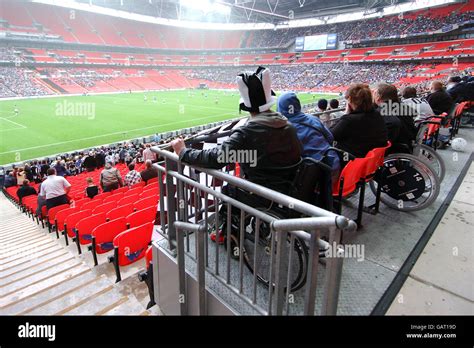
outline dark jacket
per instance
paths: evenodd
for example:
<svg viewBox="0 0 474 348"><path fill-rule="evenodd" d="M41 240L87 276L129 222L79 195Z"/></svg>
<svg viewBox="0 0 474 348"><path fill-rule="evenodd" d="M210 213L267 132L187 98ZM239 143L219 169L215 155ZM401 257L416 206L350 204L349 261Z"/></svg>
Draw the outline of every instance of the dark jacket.
<svg viewBox="0 0 474 348"><path fill-rule="evenodd" d="M22 198L23 198L30 195L36 195L37 193L35 189L31 186L28 185L28 186L23 185L18 189L16 193L19 199L20 203L22 202Z"/></svg>
<svg viewBox="0 0 474 348"><path fill-rule="evenodd" d="M152 168L148 168L150 169L145 169L139 173L143 181L147 182L149 180L153 178L158 177L158 171Z"/></svg>
<svg viewBox="0 0 474 348"><path fill-rule="evenodd" d="M94 157L89 155L84 159L83 166L88 169L91 170L95 169L97 167L97 163L95 158Z"/></svg>
<svg viewBox="0 0 474 348"><path fill-rule="evenodd" d="M470 101L474 100L474 82L461 82L452 87L452 88L448 89L447 92L451 97L455 103L458 103L466 101Z"/></svg>
<svg viewBox="0 0 474 348"><path fill-rule="evenodd" d="M448 114L453 107L453 101L449 94L443 90L441 91L437 91L428 95L426 99L430 105L436 115L439 115L445 112Z"/></svg>
<svg viewBox="0 0 474 348"><path fill-rule="evenodd" d="M386 126L383 118L377 110L374 109L368 112L363 112L355 111L342 116L337 124L330 129L336 142L336 147L344 151L348 152L356 157L365 157L368 151L374 148L386 146L388 138Z"/></svg>
<svg viewBox="0 0 474 348"><path fill-rule="evenodd" d="M234 130L229 137L219 146L206 150L186 149L181 152L180 158L183 162L204 167L218 169L234 162L238 162L247 180L275 190L280 192L287 193L289 187L288 182L293 179L296 167L295 166L301 158L302 148L297 136L296 130L285 117L278 113L266 112L250 117L244 125ZM232 161L232 153L239 157L247 156L247 160L253 157L254 161L247 161L237 158Z"/></svg>
<svg viewBox="0 0 474 348"><path fill-rule="evenodd" d="M86 195L91 199L98 194L99 194L99 190L98 186L88 186L86 189Z"/></svg>
<svg viewBox="0 0 474 348"><path fill-rule="evenodd" d="M402 144L408 145L411 149L412 142L416 139L417 129L414 122L414 118L416 114L415 110L412 109L406 104L398 102L391 102L390 104L392 108L391 110L379 110L381 113L387 129L388 134L388 138L393 145Z"/></svg>

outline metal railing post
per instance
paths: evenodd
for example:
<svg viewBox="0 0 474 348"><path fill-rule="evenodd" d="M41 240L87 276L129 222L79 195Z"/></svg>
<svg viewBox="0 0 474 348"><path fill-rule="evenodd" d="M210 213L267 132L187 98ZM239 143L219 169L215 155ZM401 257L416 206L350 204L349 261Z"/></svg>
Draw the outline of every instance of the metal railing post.
<svg viewBox="0 0 474 348"><path fill-rule="evenodd" d="M330 243L336 243L337 251L332 253L331 257L326 259L326 267L327 271L326 276L326 280L322 306L321 311L321 315L337 315L337 310L340 284L342 272L344 250L339 244L341 237L341 230L333 228L330 231ZM329 246L333 248L333 244Z"/></svg>
<svg viewBox="0 0 474 348"><path fill-rule="evenodd" d="M173 182L173 176L171 176L169 172L173 170L177 169L177 163L169 158L165 158L166 174L166 191L167 211L168 225L168 229L169 247L171 251L175 249L174 243L176 240L176 233L174 223L176 219L176 201L174 197L175 193Z"/></svg>

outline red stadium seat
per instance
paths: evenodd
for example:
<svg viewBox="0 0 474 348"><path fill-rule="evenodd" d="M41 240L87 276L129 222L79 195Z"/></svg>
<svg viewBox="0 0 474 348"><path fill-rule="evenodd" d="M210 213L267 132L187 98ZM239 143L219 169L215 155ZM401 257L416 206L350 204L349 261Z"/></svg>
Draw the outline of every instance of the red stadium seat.
<svg viewBox="0 0 474 348"><path fill-rule="evenodd" d="M130 189L126 186L122 187L112 191L112 194L123 193L127 192Z"/></svg>
<svg viewBox="0 0 474 348"><path fill-rule="evenodd" d="M116 236L113 241L114 247L114 257L109 258L109 262L113 262L117 278L116 282L121 281L120 266L125 266L133 263L143 258L145 255L151 240L154 223L150 222L125 231Z"/></svg>
<svg viewBox="0 0 474 348"><path fill-rule="evenodd" d="M102 254L108 252L114 248L113 243L114 238L119 234L127 229L125 217L121 217L99 225L94 228L92 232L92 243L91 250L93 254L94 264L97 265L97 254Z"/></svg>
<svg viewBox="0 0 474 348"><path fill-rule="evenodd" d="M129 228L133 228L148 222L154 222L156 218L157 213L157 209L156 206L150 206L150 207L140 210L137 211L128 215L126 219L127 219L127 227Z"/></svg>
<svg viewBox="0 0 474 348"><path fill-rule="evenodd" d="M156 207L158 203L159 197L157 196L152 196L154 197L150 197L142 199L139 200L134 203L134 208L137 210L141 210L149 207L152 206Z"/></svg>
<svg viewBox="0 0 474 348"><path fill-rule="evenodd" d="M158 196L158 190L155 189L157 188L152 188L154 189L144 191L139 195L139 199L142 199L155 196Z"/></svg>
<svg viewBox="0 0 474 348"><path fill-rule="evenodd" d="M113 220L121 217L125 217L134 212L133 204L132 203L124 205L120 206L119 206L107 212L106 217L107 220Z"/></svg>
<svg viewBox="0 0 474 348"><path fill-rule="evenodd" d="M90 216L92 214L92 210L91 209L87 209L85 210L81 210L68 216L65 220L64 223L65 237L66 245L68 245L68 236L72 238L75 238L75 228L77 223L81 220L85 218Z"/></svg>
<svg viewBox="0 0 474 348"><path fill-rule="evenodd" d="M146 270L139 273L138 277L140 281L145 282L147 285L149 293L150 300L148 303L146 308L148 309L155 305L154 296L153 276L152 251L152 246L149 246L146 252L145 258L146 260Z"/></svg>
<svg viewBox="0 0 474 348"><path fill-rule="evenodd" d="M154 188L158 190L159 190L159 183L157 182L153 182L148 184L144 187L144 190L148 190L149 189Z"/></svg>
<svg viewBox="0 0 474 348"><path fill-rule="evenodd" d="M47 213L48 214L48 218L47 223L48 221L48 227L50 233L52 231L52 227L55 226L55 217L57 213L58 212L65 209L70 208L70 205L68 204L61 204L63 205L56 206L49 209ZM59 235L57 232L57 236L59 239Z"/></svg>
<svg viewBox="0 0 474 348"><path fill-rule="evenodd" d="M113 192L105 192L98 194L92 198L95 200L100 199L104 200L107 197L113 194L111 193Z"/></svg>
<svg viewBox="0 0 474 348"><path fill-rule="evenodd" d="M128 196L123 198L117 202L117 206L121 206L126 205L128 204L137 202L139 199L139 194L133 194L135 195Z"/></svg>
<svg viewBox="0 0 474 348"><path fill-rule="evenodd" d="M365 158L355 158L346 165L341 172L339 180L333 183L332 195L336 198L337 206L336 212L341 215L342 205L342 198L346 197L354 192L358 188L360 189L358 210L356 222L359 227L361 226L363 208L365 193L365 188L366 178L373 175L371 163L375 163L374 152L369 152Z"/></svg>
<svg viewBox="0 0 474 348"><path fill-rule="evenodd" d="M143 181L141 181L131 186L130 189L131 190L135 188L139 188L144 186L147 184Z"/></svg>
<svg viewBox="0 0 474 348"><path fill-rule="evenodd" d="M63 209L57 212L54 223L56 231L57 237L58 239L59 237L60 232L63 233L65 229L64 226L66 218L72 214L80 211L78 208L74 207L68 207L70 208Z"/></svg>
<svg viewBox="0 0 474 348"><path fill-rule="evenodd" d="M370 180L378 169L383 166L385 154L386 150L391 147L391 143L389 142L388 141L387 146L378 148L375 148L369 151L366 157L371 158L367 166L366 172L367 172L369 176L365 178L367 180L366 181Z"/></svg>
<svg viewBox="0 0 474 348"><path fill-rule="evenodd" d="M121 198L123 198L124 193L122 192L118 192L120 193L115 193L107 197L103 200L103 203L108 203L114 201L118 202Z"/></svg>
<svg viewBox="0 0 474 348"><path fill-rule="evenodd" d="M71 205L72 206L81 209L83 205L91 200L89 197L78 200L74 200Z"/></svg>
<svg viewBox="0 0 474 348"><path fill-rule="evenodd" d="M147 180L146 184L148 185L153 183L158 182L158 177L153 177L155 178L152 178L148 180Z"/></svg>
<svg viewBox="0 0 474 348"><path fill-rule="evenodd" d="M105 218L106 214L104 213L98 213L100 214L93 215L86 217L81 220L76 224L75 233L76 237L75 239L79 255L82 251L80 245L90 244L92 239L92 235L91 234L94 228L101 224L105 222Z"/></svg>
<svg viewBox="0 0 474 348"><path fill-rule="evenodd" d="M149 246L146 252L146 256L145 254L146 260L146 268L148 269L152 261L152 246Z"/></svg>
<svg viewBox="0 0 474 348"><path fill-rule="evenodd" d="M113 209L117 206L117 202L113 201L112 202L104 203L94 208L92 214L96 214L104 212L104 213L108 213L109 211Z"/></svg>
<svg viewBox="0 0 474 348"><path fill-rule="evenodd" d="M135 188L131 189L125 193L124 194L124 198L130 196L134 195L141 194L143 190L143 187L142 186Z"/></svg>
<svg viewBox="0 0 474 348"><path fill-rule="evenodd" d="M91 200L91 201L86 203L82 205L81 209L86 210L84 209L89 209L93 210L94 209L98 206L102 204L102 200L100 199L96 200Z"/></svg>

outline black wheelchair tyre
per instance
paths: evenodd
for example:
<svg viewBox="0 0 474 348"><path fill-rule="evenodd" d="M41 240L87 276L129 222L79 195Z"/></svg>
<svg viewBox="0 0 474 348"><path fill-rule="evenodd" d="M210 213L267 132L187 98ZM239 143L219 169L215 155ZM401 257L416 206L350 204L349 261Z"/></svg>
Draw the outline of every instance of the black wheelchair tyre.
<svg viewBox="0 0 474 348"><path fill-rule="evenodd" d="M239 247L240 241L239 232L233 224L232 234L230 239L231 257L238 261L241 251L244 263L251 273L254 274L255 236L255 230L256 218L249 216L245 217L244 234L244 243L241 249ZM268 287L269 283L271 249L271 236L270 229L267 223L260 221L259 238L257 246L257 264L256 278L263 284ZM294 246L292 254L292 264L290 286L290 292L296 291L303 287L306 281L307 268L308 262L308 249L304 241L297 237L294 237ZM280 219L278 215L272 212L266 213ZM276 241L273 247L274 257L276 252ZM221 230L226 234L226 223ZM291 245L291 238L287 237L287 243ZM273 265L277 258L273 257ZM224 243L227 250L227 240ZM285 286L284 291L288 288Z"/></svg>
<svg viewBox="0 0 474 348"><path fill-rule="evenodd" d="M413 150L413 155L420 157L425 160L429 163L432 169L434 169L438 176L440 182L442 182L445 176L446 169L445 166L444 161L440 155L433 148L423 144L417 144Z"/></svg>
<svg viewBox="0 0 474 348"><path fill-rule="evenodd" d="M384 160L384 165L377 175L375 179L371 181L369 185L375 195L377 191L377 185L382 185L380 200L389 207L401 211L415 211L423 209L432 204L436 199L439 193L440 187L440 181L436 172L427 161L420 157L408 154L397 153L387 156Z"/></svg>

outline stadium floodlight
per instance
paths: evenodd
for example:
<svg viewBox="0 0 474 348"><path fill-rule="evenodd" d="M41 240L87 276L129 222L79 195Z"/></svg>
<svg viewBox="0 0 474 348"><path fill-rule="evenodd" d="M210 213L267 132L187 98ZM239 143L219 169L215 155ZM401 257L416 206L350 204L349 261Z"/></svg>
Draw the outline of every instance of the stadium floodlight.
<svg viewBox="0 0 474 348"><path fill-rule="evenodd" d="M202 0L198 1L194 0L180 0L180 7L187 8L192 10L199 11L206 15L210 13L215 13L223 15L230 15L231 7L215 1L209 0Z"/></svg>

